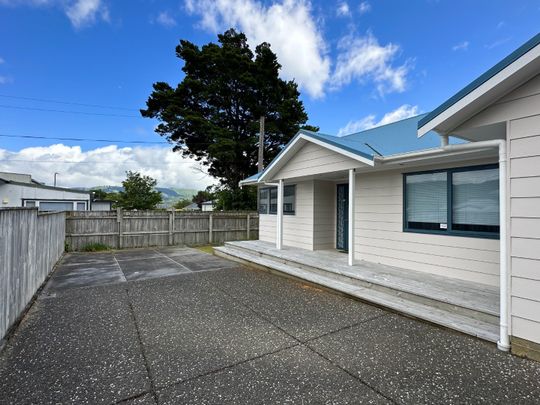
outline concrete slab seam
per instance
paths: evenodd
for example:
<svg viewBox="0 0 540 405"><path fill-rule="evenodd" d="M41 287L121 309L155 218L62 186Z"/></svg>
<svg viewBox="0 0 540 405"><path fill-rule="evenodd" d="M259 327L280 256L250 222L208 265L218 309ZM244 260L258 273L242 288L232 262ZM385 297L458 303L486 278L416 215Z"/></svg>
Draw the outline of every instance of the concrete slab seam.
<svg viewBox="0 0 540 405"><path fill-rule="evenodd" d="M173 262L186 270L193 273L194 272L187 267L181 263L180 263L166 255L154 249L153 250L153 251Z"/></svg>

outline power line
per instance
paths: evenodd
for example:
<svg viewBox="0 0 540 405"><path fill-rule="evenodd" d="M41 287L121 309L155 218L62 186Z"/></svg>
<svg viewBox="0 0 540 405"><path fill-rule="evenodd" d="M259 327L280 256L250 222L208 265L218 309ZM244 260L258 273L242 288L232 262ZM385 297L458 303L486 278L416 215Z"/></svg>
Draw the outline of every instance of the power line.
<svg viewBox="0 0 540 405"><path fill-rule="evenodd" d="M44 136L24 135L1 134L0 133L0 137L14 138L37 139L57 140L68 141L86 141L95 142L114 143L137 144L170 144L165 141L134 141L112 140L103 139L81 138L59 137L48 137Z"/></svg>
<svg viewBox="0 0 540 405"><path fill-rule="evenodd" d="M72 114L88 115L101 116L121 117L136 118L143 118L137 115L117 114L104 113L90 112L79 111L65 110L49 109L33 107L28 107L16 106L0 104L0 108L16 109L21 110L27 110L47 112L65 113Z"/></svg>
<svg viewBox="0 0 540 405"><path fill-rule="evenodd" d="M138 111L137 109L131 108L113 106L109 106L96 104L91 104L75 102L67 101L63 101L47 99L30 97L17 96L2 94L0 94L0 97L15 99L41 102L50 103L60 104L82 106L87 107L109 109L113 109L129 111Z"/></svg>

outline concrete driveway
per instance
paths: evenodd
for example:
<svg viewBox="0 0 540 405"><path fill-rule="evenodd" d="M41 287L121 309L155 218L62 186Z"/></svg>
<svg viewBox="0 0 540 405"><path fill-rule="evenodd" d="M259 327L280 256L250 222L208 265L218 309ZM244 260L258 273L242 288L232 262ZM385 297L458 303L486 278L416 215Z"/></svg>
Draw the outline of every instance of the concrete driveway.
<svg viewBox="0 0 540 405"><path fill-rule="evenodd" d="M0 404L52 403L161 404L289 403L293 404L424 403L540 403L540 364L499 352L492 344L397 315L305 284L260 271L250 270L193 249L169 248L121 251L113 253L70 254L66 256L0 356Z"/></svg>

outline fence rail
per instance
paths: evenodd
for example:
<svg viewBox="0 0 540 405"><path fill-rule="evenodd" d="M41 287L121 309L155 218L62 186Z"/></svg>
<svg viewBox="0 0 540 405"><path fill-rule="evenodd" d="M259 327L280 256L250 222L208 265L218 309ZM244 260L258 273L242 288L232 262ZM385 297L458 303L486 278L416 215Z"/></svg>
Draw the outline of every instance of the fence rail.
<svg viewBox="0 0 540 405"><path fill-rule="evenodd" d="M12 209L0 209L0 341L22 313L61 256L64 250L65 230L65 213L38 213L37 209L14 208Z"/></svg>
<svg viewBox="0 0 540 405"><path fill-rule="evenodd" d="M114 248L130 248L156 246L181 245L192 246L212 244L221 244L227 241L253 239L258 239L258 214L254 212L213 212L189 213L178 211L124 211L119 209L115 211L72 211L67 213L66 222L66 242L72 250L80 250L86 245L94 243L101 243Z"/></svg>

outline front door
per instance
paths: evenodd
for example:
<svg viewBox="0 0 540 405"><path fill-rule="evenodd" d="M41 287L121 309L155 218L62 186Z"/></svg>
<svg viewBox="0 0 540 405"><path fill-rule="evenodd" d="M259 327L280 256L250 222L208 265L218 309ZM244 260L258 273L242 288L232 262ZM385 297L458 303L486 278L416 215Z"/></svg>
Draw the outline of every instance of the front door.
<svg viewBox="0 0 540 405"><path fill-rule="evenodd" d="M337 206L336 241L336 248L341 250L348 251L348 219L349 189L348 184L337 184Z"/></svg>

